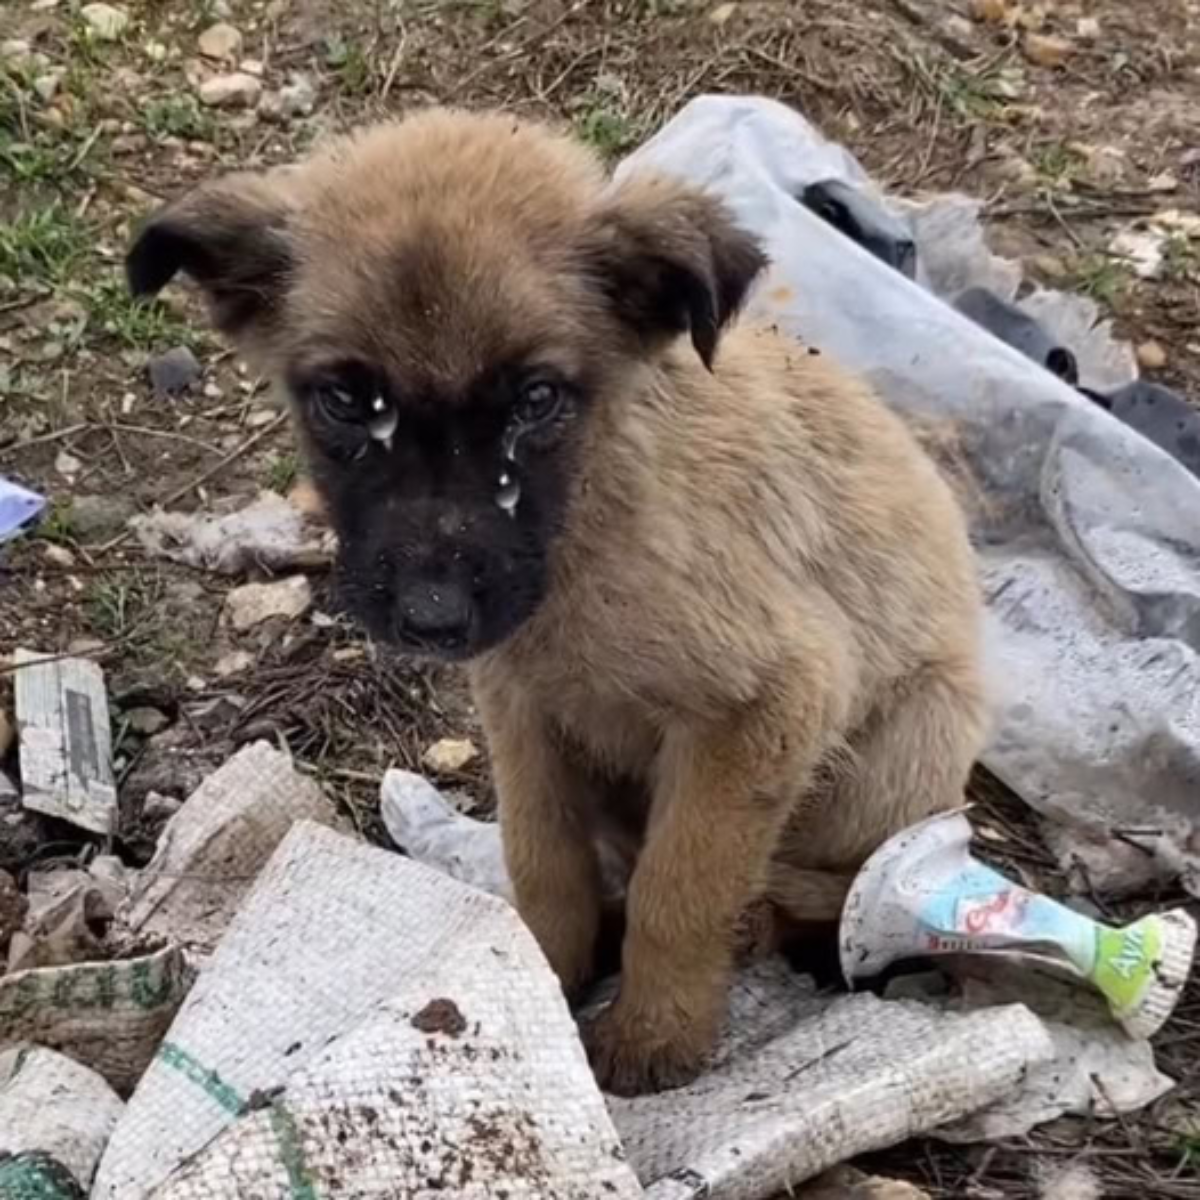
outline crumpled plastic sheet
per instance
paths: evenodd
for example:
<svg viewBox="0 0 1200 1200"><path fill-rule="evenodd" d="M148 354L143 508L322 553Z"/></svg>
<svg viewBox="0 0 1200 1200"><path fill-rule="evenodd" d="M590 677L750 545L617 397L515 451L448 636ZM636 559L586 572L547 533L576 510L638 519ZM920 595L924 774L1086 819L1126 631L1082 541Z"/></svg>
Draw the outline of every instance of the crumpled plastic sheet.
<svg viewBox="0 0 1200 1200"><path fill-rule="evenodd" d="M315 529L299 509L276 493L265 491L246 507L224 514L187 513L161 510L131 518L130 525L146 552L195 567L232 575L256 568L275 571L326 565L332 560L334 541L332 533Z"/></svg>
<svg viewBox="0 0 1200 1200"><path fill-rule="evenodd" d="M815 345L872 380L884 398L932 436L966 497L988 605L987 638L999 719L984 763L1040 812L1072 827L1059 844L1065 861L1086 849L1097 887L1140 886L1154 860L1200 894L1200 490L1200 481L1167 454L942 302L973 283L1013 297L1020 270L986 251L975 203L957 196L919 205L880 198L908 219L919 248L918 286L881 263L807 210L796 198L809 183L834 177L877 191L846 150L823 139L797 112L761 98L707 96L696 99L620 166L618 175L655 169L690 180L723 197L744 227L762 238L773 265L750 299L750 312ZM1114 342L1090 300L1041 292L1025 304L1079 359L1082 384L1095 388L1115 387L1135 376L1130 349Z"/></svg>

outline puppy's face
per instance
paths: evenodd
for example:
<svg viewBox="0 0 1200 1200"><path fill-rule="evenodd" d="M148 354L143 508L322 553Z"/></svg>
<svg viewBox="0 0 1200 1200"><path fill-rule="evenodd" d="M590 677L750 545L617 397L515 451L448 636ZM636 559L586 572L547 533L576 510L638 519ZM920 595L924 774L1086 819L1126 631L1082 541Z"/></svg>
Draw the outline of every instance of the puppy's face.
<svg viewBox="0 0 1200 1200"><path fill-rule="evenodd" d="M181 270L205 290L216 323L285 388L340 540L339 571L347 602L375 635L440 658L467 658L500 643L536 611L550 585L554 543L570 519L572 500L603 447L593 435L603 405L623 403L637 367L686 331L709 366L720 330L736 310L764 260L713 200L663 180L648 179L613 189L587 151L545 129L500 117L436 111L335 143L297 168L219 179L159 213L139 233L126 264L135 293L155 292Z"/></svg>

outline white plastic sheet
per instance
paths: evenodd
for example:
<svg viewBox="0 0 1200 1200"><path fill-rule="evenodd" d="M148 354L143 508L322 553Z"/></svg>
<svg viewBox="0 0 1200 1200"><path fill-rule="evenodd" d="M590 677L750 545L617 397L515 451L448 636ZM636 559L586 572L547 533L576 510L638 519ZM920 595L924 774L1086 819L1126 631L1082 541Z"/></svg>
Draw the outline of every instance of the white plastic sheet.
<svg viewBox="0 0 1200 1200"><path fill-rule="evenodd" d="M831 177L871 187L847 151L822 139L797 113L770 100L705 96L688 104L663 130L622 164L620 174L658 169L699 183L725 199L743 226L761 237L774 265L751 299L751 311L869 376L887 401L935 433L970 481L970 516L988 603L987 646L992 661L999 722L984 762L1038 810L1073 826L1063 857L1080 852L1080 830L1092 837L1090 864L1113 884L1131 880L1144 857L1119 839L1128 832L1200 893L1200 482L1166 454L938 299L978 283L1011 297L1020 277L1017 268L990 255L981 239L976 204L954 197L918 207L892 203L910 219L922 264L920 287L879 262L805 209L796 198L807 184ZM1079 357L1082 384L1112 387L1133 377L1132 356L1112 341L1089 301L1042 293L1026 305Z"/></svg>

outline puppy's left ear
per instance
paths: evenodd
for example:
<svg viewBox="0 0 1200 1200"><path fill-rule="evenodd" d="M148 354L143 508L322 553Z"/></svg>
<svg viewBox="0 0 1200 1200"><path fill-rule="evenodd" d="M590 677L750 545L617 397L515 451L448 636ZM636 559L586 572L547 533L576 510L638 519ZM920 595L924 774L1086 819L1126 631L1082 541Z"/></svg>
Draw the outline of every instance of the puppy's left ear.
<svg viewBox="0 0 1200 1200"><path fill-rule="evenodd" d="M139 230L126 256L126 275L131 292L138 297L156 294L179 272L193 279L204 292L216 327L239 340L265 336L282 299L293 261L287 225L291 207L282 175L238 173L205 184L154 214Z"/></svg>
<svg viewBox="0 0 1200 1200"><path fill-rule="evenodd" d="M688 333L703 363L711 370L720 334L741 307L752 283L768 262L757 241L737 227L723 203L701 191L666 178L650 176L631 179L610 191L589 232L589 265L624 323L651 345Z"/></svg>

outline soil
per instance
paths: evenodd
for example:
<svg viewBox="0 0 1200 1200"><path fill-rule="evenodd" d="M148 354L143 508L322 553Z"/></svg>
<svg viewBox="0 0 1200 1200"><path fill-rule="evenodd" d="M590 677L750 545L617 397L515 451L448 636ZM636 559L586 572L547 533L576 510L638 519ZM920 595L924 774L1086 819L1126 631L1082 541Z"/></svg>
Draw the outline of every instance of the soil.
<svg viewBox="0 0 1200 1200"><path fill-rule="evenodd" d="M126 532L125 518L156 505L221 510L242 505L263 488L289 493L302 472L296 448L267 386L208 332L194 296L178 289L153 306L134 306L124 294L120 260L132 227L157 204L222 169L289 161L324 134L435 102L505 107L566 122L610 159L622 155L699 92L756 92L796 106L854 151L882 183L907 196L956 188L980 198L994 248L1023 262L1028 279L1091 293L1142 353L1154 379L1200 399L1200 238L1172 234L1156 279L1111 250L1113 237L1167 211L1200 210L1200 4L1195 0L1029 0L359 0L131 0L118 6L129 22L110 40L92 30L77 0L5 0L0 18L0 471L50 496L51 510L35 532L0 550L0 657L17 646L93 655L107 670L122 798L118 852L144 863L157 831L141 812L148 793L182 796L241 742L263 736L285 742L372 838L380 839L376 781L390 764L421 770L421 754L440 737L482 738L458 675L416 667L373 645L337 614L326 576L313 573L317 615L234 633L221 613L232 579L146 557ZM881 1164L941 1196L1040 1196L1047 1163L1084 1160L1114 1196L1200 1197L1200 1084L1191 1083L1135 1121L1061 1123L1020 1145L977 1149L910 1143ZM985 797L1008 861L1053 888L1054 869L1020 803L994 790ZM1164 1068L1192 1078L1200 1037L1200 1001L1193 993L1159 1044ZM24 838L16 872L90 852L87 841L67 827L36 839L11 822L0 837ZM263 108L207 107L197 97L206 78L239 70L262 82ZM147 364L179 346L195 352L201 373L187 389L156 396ZM226 63L203 59L198 38L218 20L235 27L243 44ZM445 782L486 810L491 796L483 758ZM126 715L149 706L168 718L165 731L139 734ZM0 714L11 711L11 676L0 666ZM217 672L233 651L245 652L241 670Z"/></svg>

